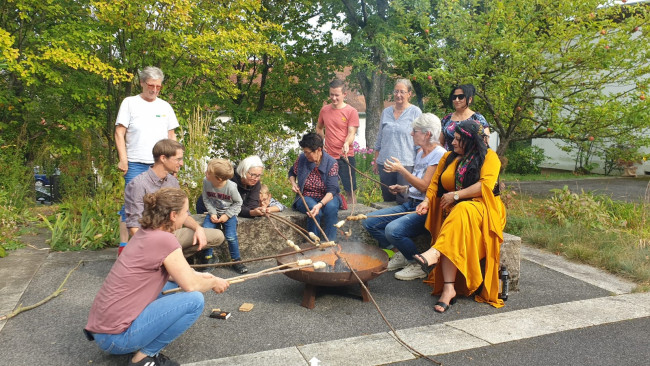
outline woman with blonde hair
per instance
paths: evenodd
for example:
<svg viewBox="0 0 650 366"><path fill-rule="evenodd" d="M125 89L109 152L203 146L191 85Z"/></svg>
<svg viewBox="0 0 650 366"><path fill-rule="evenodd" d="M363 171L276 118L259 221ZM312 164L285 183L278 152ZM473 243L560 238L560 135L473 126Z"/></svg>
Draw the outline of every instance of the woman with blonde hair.
<svg viewBox="0 0 650 366"><path fill-rule="evenodd" d="M379 175L380 181L387 186L396 185L409 185L404 176L396 172L385 171L384 167L386 160L392 157L398 158L407 171L412 172L416 154L411 133L411 123L422 114L420 108L409 103L413 90L413 84L407 79L398 79L395 84L393 94L395 105L385 108L381 116L379 129L374 148L373 172ZM395 194L383 185L381 187L383 200L387 202L395 201L400 205L408 199L406 193L400 192Z"/></svg>

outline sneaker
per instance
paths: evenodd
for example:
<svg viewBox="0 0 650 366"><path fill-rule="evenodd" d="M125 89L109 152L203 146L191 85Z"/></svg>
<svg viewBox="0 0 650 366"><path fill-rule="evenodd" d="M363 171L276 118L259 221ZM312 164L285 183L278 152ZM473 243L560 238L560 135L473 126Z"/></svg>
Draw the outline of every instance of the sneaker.
<svg viewBox="0 0 650 366"><path fill-rule="evenodd" d="M244 264L240 263L236 263L235 265L234 263L232 267L237 273L242 274L247 273L248 271L248 269Z"/></svg>
<svg viewBox="0 0 650 366"><path fill-rule="evenodd" d="M401 252L398 252L393 255L393 257L389 260L387 268L390 271L401 269L407 266L409 263L408 261Z"/></svg>
<svg viewBox="0 0 650 366"><path fill-rule="evenodd" d="M170 359L166 356L161 353L157 355L153 356L148 356L136 363L133 363L129 360L128 366L180 366L180 364Z"/></svg>
<svg viewBox="0 0 650 366"><path fill-rule="evenodd" d="M419 264L415 263L410 263L403 269L395 273L395 278L399 280L405 280L405 281L418 279L427 277L427 275L422 269Z"/></svg>
<svg viewBox="0 0 650 366"><path fill-rule="evenodd" d="M208 256L199 255L196 259L197 259L196 264L210 264L219 263L219 259L216 255ZM216 267L198 267L200 268L196 268L196 271L201 272L209 272L213 271Z"/></svg>

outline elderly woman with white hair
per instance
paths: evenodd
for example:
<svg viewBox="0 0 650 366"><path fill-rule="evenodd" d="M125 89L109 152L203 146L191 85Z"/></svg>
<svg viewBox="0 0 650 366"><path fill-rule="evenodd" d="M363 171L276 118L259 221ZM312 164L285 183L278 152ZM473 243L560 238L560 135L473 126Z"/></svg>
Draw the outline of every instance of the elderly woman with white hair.
<svg viewBox="0 0 650 366"><path fill-rule="evenodd" d="M264 170L264 166L259 156L253 155L242 160L238 165L235 171L235 175L231 180L237 183L238 190L243 200L242 208L239 216L248 218L262 216L265 214L265 209L261 207L260 196L261 183L260 181Z"/></svg>
<svg viewBox="0 0 650 366"><path fill-rule="evenodd" d="M265 208L261 207L260 197L261 179L264 170L264 166L259 156L253 155L247 157L240 162L235 170L232 180L237 184L238 191L243 201L239 217L251 218L255 217L264 216L265 212ZM199 197L196 206L196 210L198 214L204 213L207 211L203 202L202 197Z"/></svg>
<svg viewBox="0 0 650 366"><path fill-rule="evenodd" d="M406 169L397 157L393 157L386 159L383 165L385 171L398 173L407 181L409 185L390 185L390 193L395 194L402 193L408 195L408 200L402 204L372 212L367 216L377 216L415 211L416 207L424 200L430 182L437 167L438 162L446 151L440 144L441 123L438 117L430 113L424 113L413 121L411 135L415 145L420 147L416 155L412 172ZM378 242L380 247L384 249L390 249L397 252L390 260L388 264L388 270L403 269L395 274L395 278L402 280L411 280L423 278L427 275L415 261L412 256L418 253L413 238L426 232L425 223L426 217L414 213L402 215L379 217L370 217L363 221L363 226Z"/></svg>

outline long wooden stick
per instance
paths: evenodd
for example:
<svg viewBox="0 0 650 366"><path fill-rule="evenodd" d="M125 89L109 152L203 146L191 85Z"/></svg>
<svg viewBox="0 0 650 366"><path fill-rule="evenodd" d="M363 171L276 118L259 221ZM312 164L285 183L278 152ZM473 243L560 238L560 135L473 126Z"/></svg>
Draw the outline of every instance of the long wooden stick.
<svg viewBox="0 0 650 366"><path fill-rule="evenodd" d="M226 262L222 262L210 264L202 264L190 265L191 268L205 268L214 267L231 266L235 264L241 263L245 263L270 259L274 259L285 256L301 253L320 248L316 246L315 246L304 249L299 250L301 251L293 251L285 253L274 255L262 257L254 258L245 260Z"/></svg>
<svg viewBox="0 0 650 366"><path fill-rule="evenodd" d="M268 213L269 217L282 222L296 230L300 232L307 233L308 231L304 228L294 223L287 219L275 214L271 213Z"/></svg>
<svg viewBox="0 0 650 366"><path fill-rule="evenodd" d="M243 282L247 280L252 279L269 276L270 275L294 271L306 268L313 267L313 264L308 264L310 265L299 266L262 273L259 272L252 275L244 275L230 278L226 279L230 284L235 283Z"/></svg>
<svg viewBox="0 0 650 366"><path fill-rule="evenodd" d="M314 222L319 230L322 234L325 239L326 243L327 242L331 241L329 239L315 217L313 217L308 214L310 210L309 206L308 206L306 201L299 189L298 193L303 203L306 210L307 216L311 218Z"/></svg>
<svg viewBox="0 0 650 366"><path fill-rule="evenodd" d="M75 267L70 270L63 281L55 291L51 294L42 300L32 305L24 307L20 303L15 310L8 314L0 317L0 321L9 319L17 315L22 312L33 309L43 304L56 297L66 290L63 287L71 275L84 261L80 260Z"/></svg>
<svg viewBox="0 0 650 366"><path fill-rule="evenodd" d="M275 274L283 273L291 271L299 270L304 268L313 267L313 263L308 265L300 266L268 272L263 272L261 271L251 275L244 275L232 277L225 280L231 284L243 282L250 279L258 278L267 276ZM179 287L163 291L162 294L165 295L175 293L183 290Z"/></svg>
<svg viewBox="0 0 650 366"><path fill-rule="evenodd" d="M374 182L386 187L386 188L390 188L389 186L371 177L359 170L355 167L352 167L352 166L348 164L353 169L358 173L364 177Z"/></svg>
<svg viewBox="0 0 650 366"><path fill-rule="evenodd" d="M339 255L335 252L336 255L344 261L358 281L360 285L374 305L385 323L389 328L400 344L406 348L412 353L418 356L426 359L438 365L442 365L442 363L435 360L425 355L408 344L400 338L396 330L388 320L371 294L368 288L364 283L350 264L347 259Z"/></svg>
<svg viewBox="0 0 650 366"><path fill-rule="evenodd" d="M417 213L416 211L407 211L409 212L404 212L388 214L378 215L368 215L365 217L388 217L393 216L406 215L410 214Z"/></svg>

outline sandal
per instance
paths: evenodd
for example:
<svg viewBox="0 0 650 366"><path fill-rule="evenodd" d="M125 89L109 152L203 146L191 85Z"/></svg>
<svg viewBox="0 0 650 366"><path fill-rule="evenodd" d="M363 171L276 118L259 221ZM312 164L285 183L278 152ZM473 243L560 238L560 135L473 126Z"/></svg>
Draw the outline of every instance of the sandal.
<svg viewBox="0 0 650 366"><path fill-rule="evenodd" d="M455 304L457 300L457 298L455 297L450 300L449 304L439 301L434 305L434 311L440 313L444 313L448 310L450 306ZM442 308L443 310L441 311L435 308L435 306L438 306Z"/></svg>
<svg viewBox="0 0 650 366"><path fill-rule="evenodd" d="M428 261L420 254L415 254L414 256L413 254L413 259L420 265L422 270L427 274L428 274L436 267L437 263L435 263L431 265L429 265Z"/></svg>
<svg viewBox="0 0 650 366"><path fill-rule="evenodd" d="M439 313L443 313L447 311L450 307L450 306L455 304L457 300L457 296L454 296L449 302L449 304L439 301L435 303L434 307L434 311ZM456 281L452 281L448 282L444 282L444 284L454 284L455 282ZM440 306L443 310L441 311L436 309L435 306Z"/></svg>

